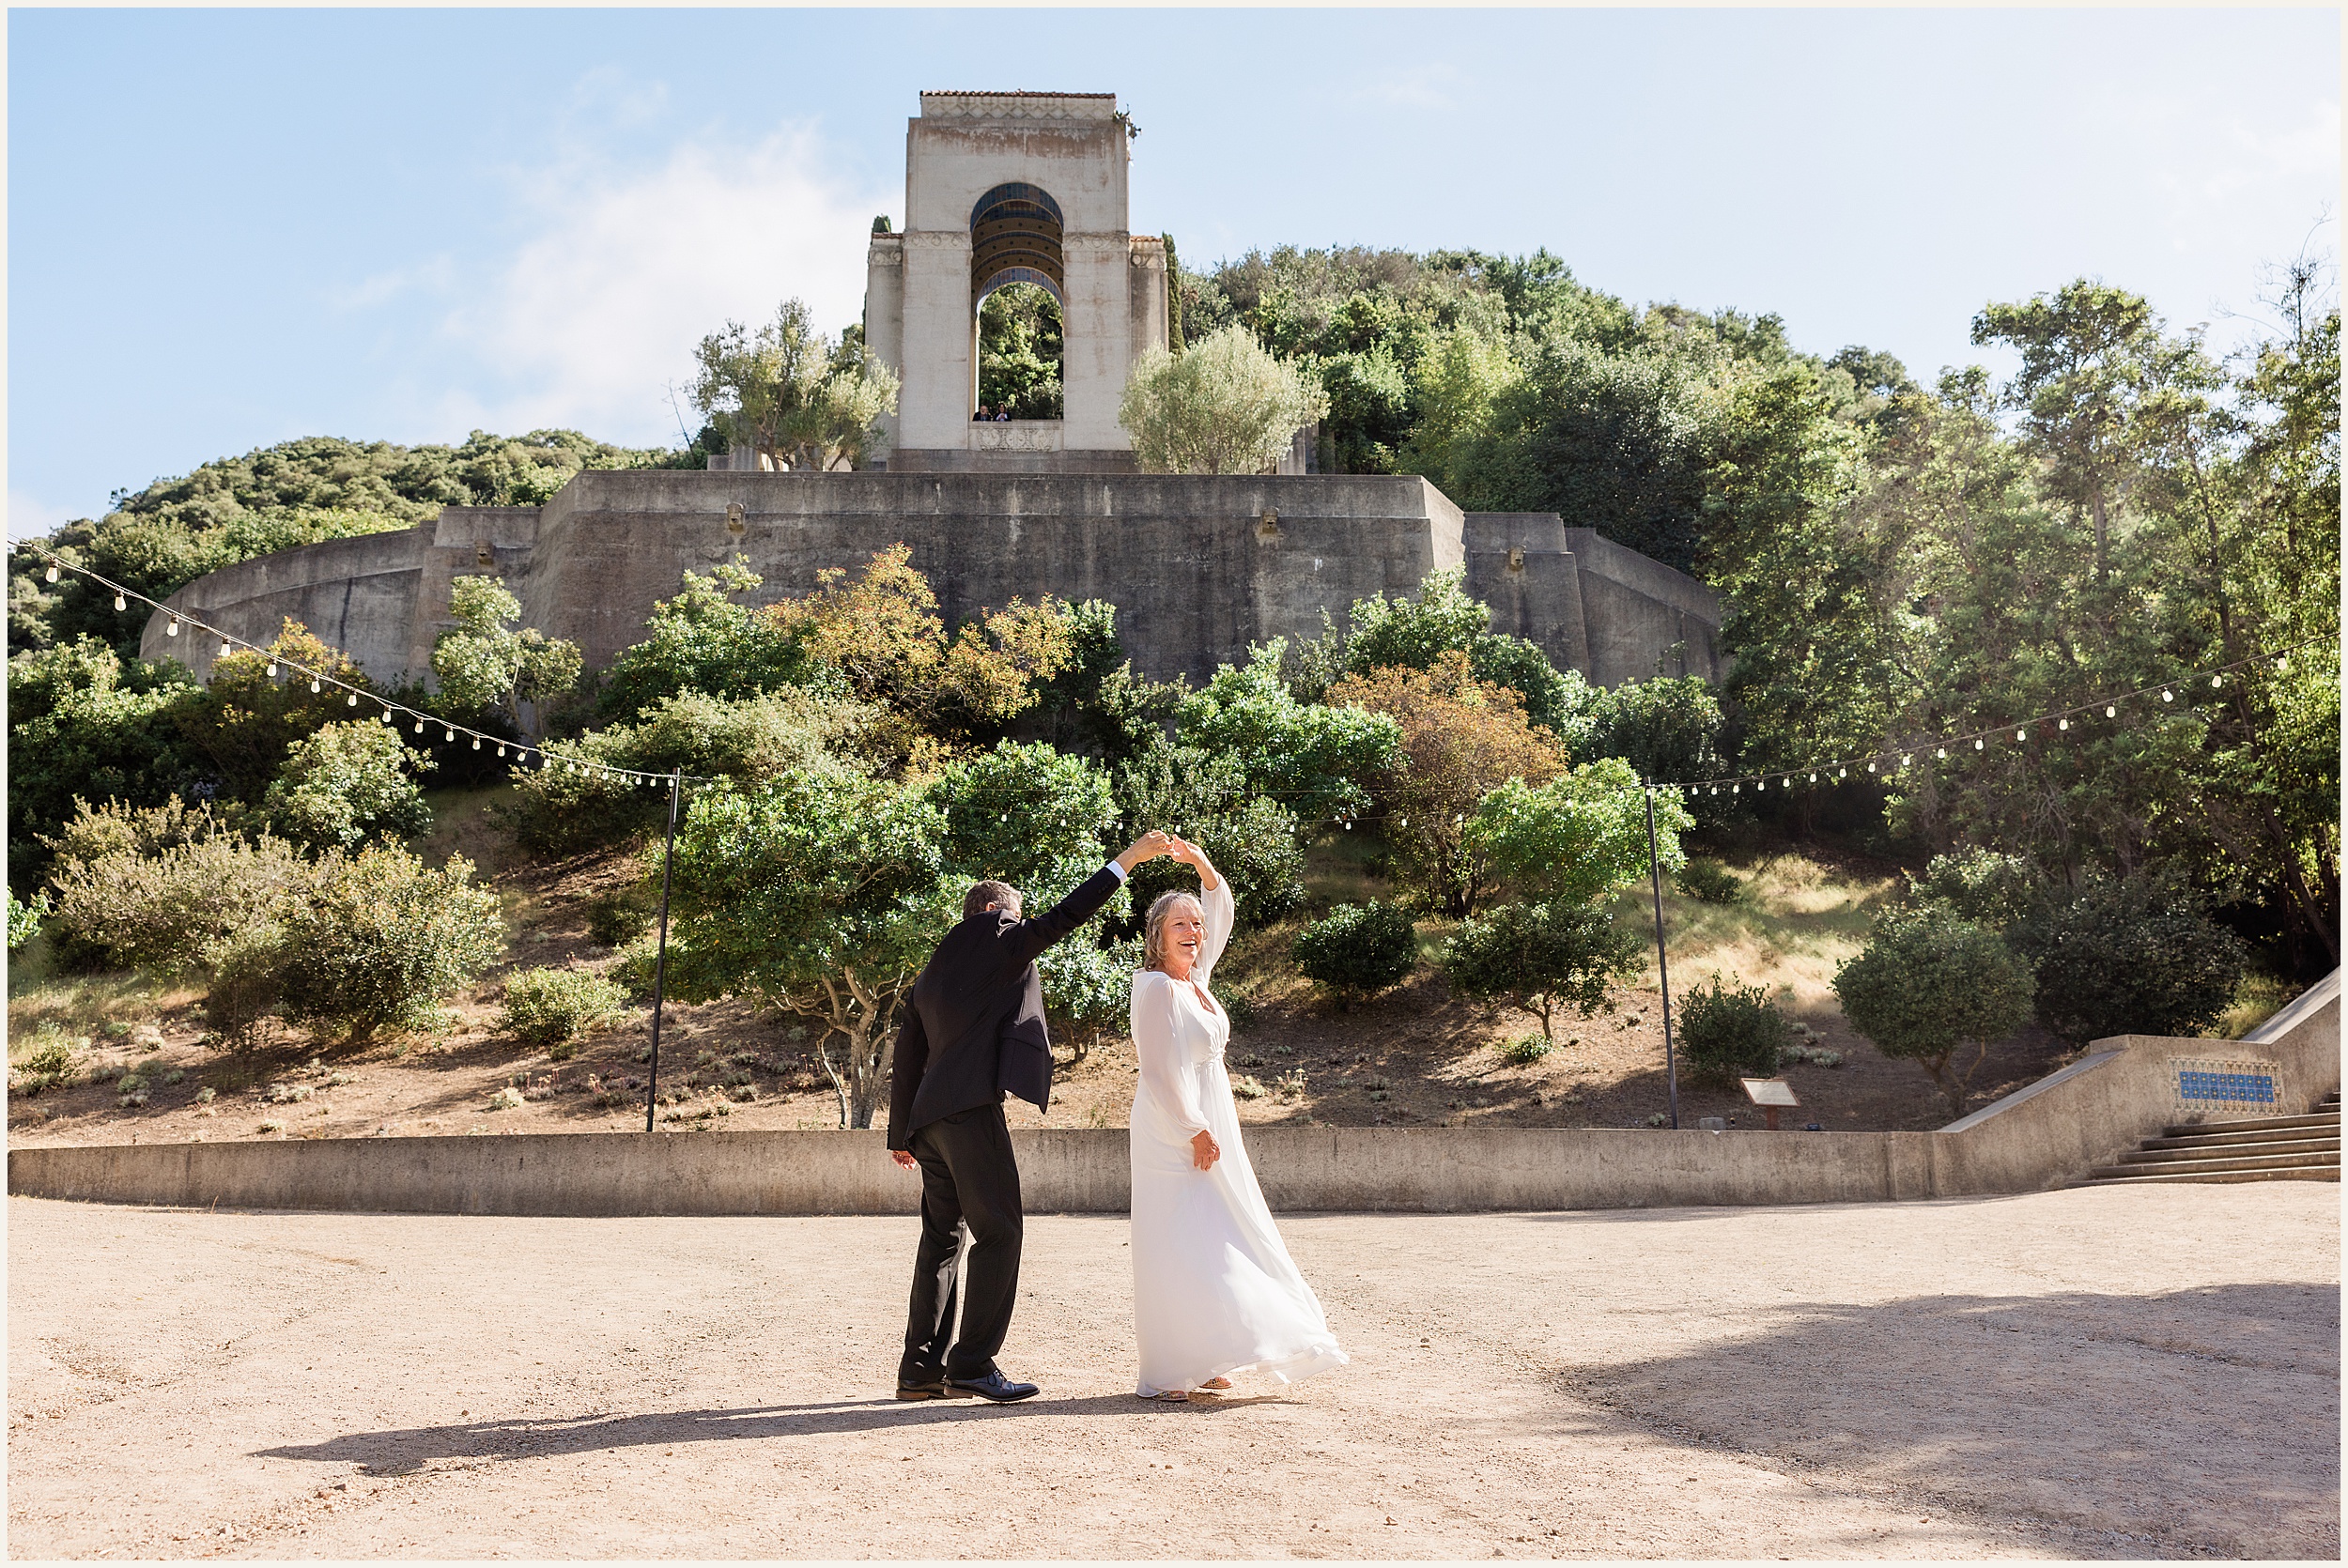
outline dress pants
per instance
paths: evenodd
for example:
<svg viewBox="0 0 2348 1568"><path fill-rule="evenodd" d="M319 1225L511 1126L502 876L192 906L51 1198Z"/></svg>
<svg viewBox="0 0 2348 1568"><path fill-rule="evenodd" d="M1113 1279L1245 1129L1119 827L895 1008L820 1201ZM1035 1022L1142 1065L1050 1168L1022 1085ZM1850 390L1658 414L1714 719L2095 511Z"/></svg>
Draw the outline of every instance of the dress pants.
<svg viewBox="0 0 2348 1568"><path fill-rule="evenodd" d="M950 1378L981 1378L993 1370L1014 1307L1023 1236L1020 1183L1003 1110L998 1102L955 1114L914 1130L908 1141L922 1176L921 1228L900 1376L901 1384L935 1379L940 1369ZM961 1309L960 1333L954 1332L957 1302ZM963 1237L970 1240L965 1266Z"/></svg>

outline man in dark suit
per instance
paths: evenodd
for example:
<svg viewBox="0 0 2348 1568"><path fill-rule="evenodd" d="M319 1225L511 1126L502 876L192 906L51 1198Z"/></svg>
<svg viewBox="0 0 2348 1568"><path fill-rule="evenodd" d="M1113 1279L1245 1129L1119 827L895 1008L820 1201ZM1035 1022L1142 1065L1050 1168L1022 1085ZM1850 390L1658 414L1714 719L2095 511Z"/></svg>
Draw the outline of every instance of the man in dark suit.
<svg viewBox="0 0 2348 1568"><path fill-rule="evenodd" d="M1036 1385L1009 1381L995 1364L1014 1305L1023 1231L1019 1180L1002 1105L1006 1092L1048 1109L1052 1065L1036 957L1099 912L1135 867L1172 848L1166 835L1152 831L1037 918L1022 919L1019 893L1000 882L981 882L965 896L964 917L941 942L914 985L894 1048L888 1144L897 1163L922 1174L922 1225L896 1397L913 1400L971 1394L1001 1403L1032 1397ZM964 1228L971 1239L966 1269L959 1269ZM961 1298L961 1332L953 1331L958 1294Z"/></svg>

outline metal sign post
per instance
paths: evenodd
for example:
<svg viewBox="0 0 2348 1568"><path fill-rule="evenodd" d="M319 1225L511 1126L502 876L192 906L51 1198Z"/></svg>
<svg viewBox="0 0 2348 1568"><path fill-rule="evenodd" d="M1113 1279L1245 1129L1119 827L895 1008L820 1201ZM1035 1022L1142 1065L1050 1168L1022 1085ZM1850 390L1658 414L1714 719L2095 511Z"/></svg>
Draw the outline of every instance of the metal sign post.
<svg viewBox="0 0 2348 1568"><path fill-rule="evenodd" d="M1671 1127L1676 1130L1679 1126L1679 1112L1662 906L1661 899L1660 857L1655 819L1653 784L1647 782L1644 786L1650 851L1650 869L1653 892L1656 934L1666 1052L1667 1080Z"/></svg>
<svg viewBox="0 0 2348 1568"><path fill-rule="evenodd" d="M646 1132L655 1130L659 1043L663 1015L666 950L674 845L679 809L682 776L681 768L672 775L656 962L654 1009L651 1029L651 1052L646 1107Z"/></svg>

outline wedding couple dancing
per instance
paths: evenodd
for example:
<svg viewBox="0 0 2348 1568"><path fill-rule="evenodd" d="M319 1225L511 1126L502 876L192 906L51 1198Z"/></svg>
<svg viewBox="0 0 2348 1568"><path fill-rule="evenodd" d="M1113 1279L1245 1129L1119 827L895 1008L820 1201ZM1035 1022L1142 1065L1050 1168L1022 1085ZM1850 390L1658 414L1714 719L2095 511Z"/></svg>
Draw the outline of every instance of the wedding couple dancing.
<svg viewBox="0 0 2348 1568"><path fill-rule="evenodd" d="M1141 1068L1130 1121L1134 1306L1140 1397L1177 1401L1229 1388L1232 1376L1292 1382L1347 1361L1274 1227L1244 1147L1224 1060L1230 1026L1208 982L1233 928L1233 895L1202 852L1178 836L1151 831L1046 913L1023 919L1019 892L1000 882L980 882L965 894L963 918L939 945L914 985L895 1048L888 1142L896 1162L922 1176L921 1231L896 1397L910 1400L972 1395L1004 1404L1034 1396L1038 1387L1008 1378L996 1363L1015 1303L1023 1229L1019 1179L1002 1106L1006 1093L1048 1108L1052 1065L1036 957L1097 914L1137 865L1168 854L1197 869L1203 893L1165 893L1147 911L1143 966L1132 982L1132 1029Z"/></svg>

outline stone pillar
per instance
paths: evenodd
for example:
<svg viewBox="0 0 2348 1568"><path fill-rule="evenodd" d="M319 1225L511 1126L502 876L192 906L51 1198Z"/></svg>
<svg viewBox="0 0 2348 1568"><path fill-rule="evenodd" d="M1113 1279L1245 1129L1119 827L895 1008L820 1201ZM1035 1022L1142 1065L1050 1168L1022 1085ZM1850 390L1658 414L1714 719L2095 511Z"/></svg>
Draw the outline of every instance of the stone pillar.
<svg viewBox="0 0 2348 1568"><path fill-rule="evenodd" d="M904 378L904 281L903 236L895 234L873 234L868 248L868 280L864 322L866 346L874 358ZM879 424L891 447L898 443L902 414L885 415Z"/></svg>
<svg viewBox="0 0 2348 1568"><path fill-rule="evenodd" d="M969 273L971 245L967 230L917 230L904 234L904 342L921 346L901 393L899 442L906 448L965 450L969 444L974 338Z"/></svg>

